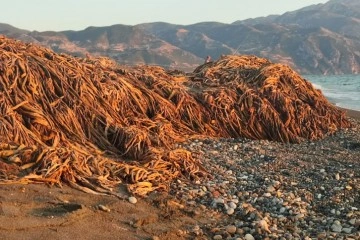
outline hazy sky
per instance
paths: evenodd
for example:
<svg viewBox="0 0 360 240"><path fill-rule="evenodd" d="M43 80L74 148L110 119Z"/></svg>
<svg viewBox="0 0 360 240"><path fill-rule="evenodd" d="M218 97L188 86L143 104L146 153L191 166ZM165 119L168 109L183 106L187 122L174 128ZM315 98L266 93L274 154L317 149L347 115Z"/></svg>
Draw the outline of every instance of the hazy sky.
<svg viewBox="0 0 360 240"><path fill-rule="evenodd" d="M0 0L1 11L0 18L0 23L6 23L22 29L43 31L48 30L80 30L90 26L107 26L117 24L124 24L133 25L141 23L161 21L177 24L191 24L206 21L216 21L226 23L273 14L280 14L298 9L309 5L328 2L325 0L206 0L100 0Z"/></svg>

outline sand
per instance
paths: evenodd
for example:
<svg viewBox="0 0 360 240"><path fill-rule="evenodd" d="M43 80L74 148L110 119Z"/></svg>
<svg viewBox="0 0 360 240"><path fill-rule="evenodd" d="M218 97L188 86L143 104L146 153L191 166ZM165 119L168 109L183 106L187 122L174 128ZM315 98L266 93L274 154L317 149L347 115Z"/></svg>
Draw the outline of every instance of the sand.
<svg viewBox="0 0 360 240"><path fill-rule="evenodd" d="M357 111L348 109L340 108L341 109L345 111L347 116L354 119L360 120L360 111Z"/></svg>

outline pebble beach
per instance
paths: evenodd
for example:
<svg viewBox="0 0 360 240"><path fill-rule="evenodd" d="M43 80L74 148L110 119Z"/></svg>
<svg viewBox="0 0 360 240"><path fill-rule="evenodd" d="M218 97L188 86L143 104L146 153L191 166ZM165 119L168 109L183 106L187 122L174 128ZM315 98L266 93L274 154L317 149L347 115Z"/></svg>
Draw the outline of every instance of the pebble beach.
<svg viewBox="0 0 360 240"><path fill-rule="evenodd" d="M319 141L308 141L297 144L287 144L263 140L235 139L212 139L192 140L179 146L187 149L196 154L209 174L207 178L191 182L184 180L179 180L173 183L171 193L182 208L194 215L200 215L205 214L209 216L210 223L194 225L189 231L192 239L248 239L360 239L360 129L359 112L347 110L347 115L352 117L353 127L338 132Z"/></svg>

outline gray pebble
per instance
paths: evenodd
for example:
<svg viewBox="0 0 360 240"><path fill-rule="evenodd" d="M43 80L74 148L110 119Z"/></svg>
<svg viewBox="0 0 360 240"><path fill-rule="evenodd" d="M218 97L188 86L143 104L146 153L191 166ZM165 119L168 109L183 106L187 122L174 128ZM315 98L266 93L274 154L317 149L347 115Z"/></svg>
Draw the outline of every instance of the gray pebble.
<svg viewBox="0 0 360 240"><path fill-rule="evenodd" d="M348 222L352 225L355 225L356 221L355 217L354 219L352 219Z"/></svg>
<svg viewBox="0 0 360 240"><path fill-rule="evenodd" d="M263 196L266 197L271 197L271 193L267 192L268 193L264 193Z"/></svg>
<svg viewBox="0 0 360 240"><path fill-rule="evenodd" d="M214 201L214 203L219 204L224 204L225 200L224 202L224 199L219 197L220 198L216 198L212 201Z"/></svg>
<svg viewBox="0 0 360 240"><path fill-rule="evenodd" d="M230 202L229 203L229 207L235 209L236 209L237 205L232 201Z"/></svg>
<svg viewBox="0 0 360 240"><path fill-rule="evenodd" d="M279 211L280 213L284 213L286 210L286 208L285 207L281 207Z"/></svg>
<svg viewBox="0 0 360 240"><path fill-rule="evenodd" d="M349 234L352 232L352 228L342 228L342 232Z"/></svg>
<svg viewBox="0 0 360 240"><path fill-rule="evenodd" d="M342 227L340 223L336 223L339 221L335 221L332 225L331 228L333 232L338 232L339 234L342 230Z"/></svg>

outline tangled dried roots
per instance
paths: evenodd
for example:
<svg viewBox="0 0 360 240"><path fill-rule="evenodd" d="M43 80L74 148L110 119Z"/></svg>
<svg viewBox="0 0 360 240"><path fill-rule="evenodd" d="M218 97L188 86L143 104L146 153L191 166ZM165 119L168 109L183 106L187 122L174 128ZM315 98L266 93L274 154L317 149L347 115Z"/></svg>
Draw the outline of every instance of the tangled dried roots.
<svg viewBox="0 0 360 240"><path fill-rule="evenodd" d="M228 56L199 67L191 75L176 71L168 72L161 68L148 66L128 68L120 67L107 58L82 59L63 54L57 54L45 48L1 37L0 38L0 178L2 184L17 182L23 183L40 182L60 185L64 183L84 191L95 193L116 194L112 189L122 182L128 183L128 189L136 194L143 195L156 189L167 190L171 181L180 176L195 178L204 176L207 172L189 151L174 148L174 144L195 137L242 137L290 142L299 142L305 139L318 139L341 128L350 126L343 113L329 103L319 91L286 66L271 63L264 59L246 56Z"/></svg>
<svg viewBox="0 0 360 240"><path fill-rule="evenodd" d="M311 83L307 81L287 66L279 64L272 64L268 60L251 56L226 56L216 62L203 65L196 69L191 77L192 82L197 82L196 90L198 97L212 114L214 122L222 132L221 136L232 137L244 137L255 139L266 139L286 142L297 143L305 139L315 140L323 138L325 134L330 134L341 128L351 127L349 122L342 111L330 104L320 91L314 88Z"/></svg>

